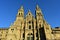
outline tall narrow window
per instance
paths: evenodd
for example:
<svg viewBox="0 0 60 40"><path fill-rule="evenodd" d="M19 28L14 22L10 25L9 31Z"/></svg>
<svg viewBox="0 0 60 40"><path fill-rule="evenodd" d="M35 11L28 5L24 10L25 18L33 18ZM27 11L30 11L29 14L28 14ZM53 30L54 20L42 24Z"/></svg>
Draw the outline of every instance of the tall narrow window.
<svg viewBox="0 0 60 40"><path fill-rule="evenodd" d="M38 33L36 33L36 37L38 37Z"/></svg>
<svg viewBox="0 0 60 40"><path fill-rule="evenodd" d="M23 32L23 37L24 39L25 35Z"/></svg>
<svg viewBox="0 0 60 40"><path fill-rule="evenodd" d="M31 29L31 25L29 25L29 29Z"/></svg>
<svg viewBox="0 0 60 40"><path fill-rule="evenodd" d="M20 13L19 14L20 16Z"/></svg>

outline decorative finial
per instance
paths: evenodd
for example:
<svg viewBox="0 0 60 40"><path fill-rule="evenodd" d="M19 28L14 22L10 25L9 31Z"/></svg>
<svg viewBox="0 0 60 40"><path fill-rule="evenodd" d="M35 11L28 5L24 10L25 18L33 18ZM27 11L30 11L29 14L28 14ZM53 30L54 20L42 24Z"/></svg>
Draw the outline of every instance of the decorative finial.
<svg viewBox="0 0 60 40"><path fill-rule="evenodd" d="M23 10L23 6L21 6L19 10Z"/></svg>
<svg viewBox="0 0 60 40"><path fill-rule="evenodd" d="M36 5L36 9L40 8L38 7L40 6Z"/></svg>
<svg viewBox="0 0 60 40"><path fill-rule="evenodd" d="M21 6L21 9L23 9L23 6Z"/></svg>
<svg viewBox="0 0 60 40"><path fill-rule="evenodd" d="M31 11L29 9L28 11L28 15L31 15Z"/></svg>

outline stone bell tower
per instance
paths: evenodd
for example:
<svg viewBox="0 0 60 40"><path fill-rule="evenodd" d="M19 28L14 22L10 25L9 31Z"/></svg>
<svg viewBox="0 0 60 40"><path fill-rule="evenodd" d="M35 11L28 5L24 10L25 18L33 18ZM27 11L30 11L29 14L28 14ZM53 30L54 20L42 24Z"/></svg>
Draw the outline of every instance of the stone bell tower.
<svg viewBox="0 0 60 40"><path fill-rule="evenodd" d="M21 8L18 10L17 18L16 18L16 22L18 26L17 29L19 34L18 35L17 40L22 40L22 32L24 31L22 30L24 28L24 9L23 9L23 6L21 6ZM20 32L20 33L19 32ZM20 35L19 35L20 34ZM19 38L20 37L20 38Z"/></svg>
<svg viewBox="0 0 60 40"><path fill-rule="evenodd" d="M41 10L37 4L36 8L36 12L35 10L36 14L36 18L38 25L36 26L42 27L43 23L43 15Z"/></svg>
<svg viewBox="0 0 60 40"><path fill-rule="evenodd" d="M16 18L16 22L17 24L15 25L19 25L21 30L22 28L23 30L24 22L24 10L22 5L18 11L17 17ZM18 27L18 29L19 29L19 28Z"/></svg>
<svg viewBox="0 0 60 40"><path fill-rule="evenodd" d="M20 20L20 21L24 19L24 10L22 5L18 11L17 17L16 20Z"/></svg>
<svg viewBox="0 0 60 40"><path fill-rule="evenodd" d="M24 10L22 5L18 11L18 13L16 19L13 24L13 26L12 24L8 31L8 35L7 33L8 37L7 35L7 40L22 40L21 34L22 36L22 30L24 26Z"/></svg>

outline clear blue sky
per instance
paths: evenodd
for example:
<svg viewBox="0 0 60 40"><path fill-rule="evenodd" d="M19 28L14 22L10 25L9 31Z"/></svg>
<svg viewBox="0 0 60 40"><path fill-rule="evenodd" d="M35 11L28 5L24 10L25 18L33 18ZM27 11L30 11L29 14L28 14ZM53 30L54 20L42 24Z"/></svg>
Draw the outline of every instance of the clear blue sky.
<svg viewBox="0 0 60 40"><path fill-rule="evenodd" d="M4 28L8 27L12 24L10 23L13 23L16 18L16 17L18 10L22 4L24 7L24 11L25 13L24 14L26 15L29 9L30 9L33 15L35 15L35 9L37 4L38 4L40 8L41 8L45 19L51 26L52 27L60 26L60 0L0 0L0 29L1 27Z"/></svg>

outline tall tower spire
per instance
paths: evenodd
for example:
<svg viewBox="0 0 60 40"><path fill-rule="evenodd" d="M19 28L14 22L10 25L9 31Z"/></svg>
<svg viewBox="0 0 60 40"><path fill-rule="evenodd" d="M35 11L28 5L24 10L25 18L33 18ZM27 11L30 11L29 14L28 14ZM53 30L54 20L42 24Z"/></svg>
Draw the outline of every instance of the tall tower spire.
<svg viewBox="0 0 60 40"><path fill-rule="evenodd" d="M17 16L22 17L24 17L24 10L22 5L18 11L18 12Z"/></svg>
<svg viewBox="0 0 60 40"><path fill-rule="evenodd" d="M24 18L24 10L22 5L18 11L17 18L17 19L21 19L20 20Z"/></svg>
<svg viewBox="0 0 60 40"><path fill-rule="evenodd" d="M16 22L15 24L18 25L17 29L20 29L18 28L22 29L24 26L23 27L24 23L24 10L22 5L18 11L18 12L16 19L15 23Z"/></svg>
<svg viewBox="0 0 60 40"><path fill-rule="evenodd" d="M40 36L41 36L39 32L41 31L39 30L42 26L43 24L43 17L42 12L38 5L37 4L35 12L36 16L36 20L37 22L36 21L37 25L38 32L37 30L38 34L38 40L40 40Z"/></svg>
<svg viewBox="0 0 60 40"><path fill-rule="evenodd" d="M36 9L40 9L38 5L36 5Z"/></svg>
<svg viewBox="0 0 60 40"><path fill-rule="evenodd" d="M21 6L19 10L23 10L23 6Z"/></svg>
<svg viewBox="0 0 60 40"><path fill-rule="evenodd" d="M39 20L44 20L43 19L43 15L41 10L38 5L36 5L35 16L36 14L35 18L36 16L36 20L40 22ZM41 22L42 22L43 21L41 21Z"/></svg>
<svg viewBox="0 0 60 40"><path fill-rule="evenodd" d="M42 15L43 17L42 12L38 5L36 5L36 16L38 16Z"/></svg>

